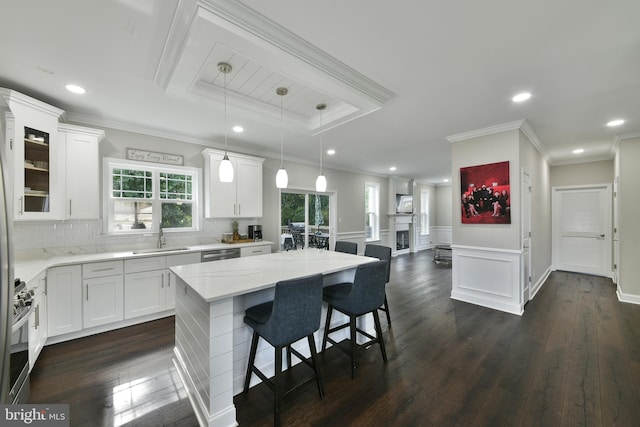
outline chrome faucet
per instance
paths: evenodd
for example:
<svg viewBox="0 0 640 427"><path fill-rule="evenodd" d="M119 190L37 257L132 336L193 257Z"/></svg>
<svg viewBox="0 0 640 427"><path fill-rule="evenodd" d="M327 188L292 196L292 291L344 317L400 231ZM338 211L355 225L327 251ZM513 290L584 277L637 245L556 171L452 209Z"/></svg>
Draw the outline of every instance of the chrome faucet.
<svg viewBox="0 0 640 427"><path fill-rule="evenodd" d="M166 245L165 236L164 236L162 227L161 226L159 230L158 245L157 244L159 250L160 249L164 246Z"/></svg>

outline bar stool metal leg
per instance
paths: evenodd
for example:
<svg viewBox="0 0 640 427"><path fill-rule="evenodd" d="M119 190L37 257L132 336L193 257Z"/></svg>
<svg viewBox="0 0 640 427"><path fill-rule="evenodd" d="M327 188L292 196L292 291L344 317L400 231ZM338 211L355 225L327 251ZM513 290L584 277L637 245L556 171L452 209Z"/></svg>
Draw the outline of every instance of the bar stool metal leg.
<svg viewBox="0 0 640 427"><path fill-rule="evenodd" d="M243 393L247 393L249 389L250 381L256 354L259 336L254 330L252 337L249 359L247 370L245 378Z"/></svg>

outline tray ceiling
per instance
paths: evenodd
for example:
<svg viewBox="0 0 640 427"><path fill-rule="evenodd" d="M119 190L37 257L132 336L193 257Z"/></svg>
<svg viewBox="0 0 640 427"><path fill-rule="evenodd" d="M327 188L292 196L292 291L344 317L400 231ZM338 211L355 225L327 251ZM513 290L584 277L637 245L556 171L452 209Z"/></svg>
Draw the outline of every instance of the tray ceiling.
<svg viewBox="0 0 640 427"><path fill-rule="evenodd" d="M181 2L177 8L170 34L157 70L155 80L170 96L220 103L224 96L224 74L217 69L220 62L227 62L234 68L227 76L227 102L260 119L271 122L280 116L280 96L276 94L276 87L286 87L290 92L282 101L288 127L301 132L315 134L376 111L395 96L392 92L304 41L290 32L240 4L233 2ZM322 119L322 129L316 107L320 103L328 104Z"/></svg>

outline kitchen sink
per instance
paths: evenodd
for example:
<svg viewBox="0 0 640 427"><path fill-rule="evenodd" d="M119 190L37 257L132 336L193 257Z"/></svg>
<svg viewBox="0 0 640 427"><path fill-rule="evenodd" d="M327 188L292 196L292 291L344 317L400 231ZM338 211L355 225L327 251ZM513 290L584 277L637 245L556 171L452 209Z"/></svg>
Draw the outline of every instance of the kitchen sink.
<svg viewBox="0 0 640 427"><path fill-rule="evenodd" d="M189 248L187 247L170 247L166 248L158 248L139 250L133 251L133 254L145 254L160 253L167 252L182 251L189 250Z"/></svg>

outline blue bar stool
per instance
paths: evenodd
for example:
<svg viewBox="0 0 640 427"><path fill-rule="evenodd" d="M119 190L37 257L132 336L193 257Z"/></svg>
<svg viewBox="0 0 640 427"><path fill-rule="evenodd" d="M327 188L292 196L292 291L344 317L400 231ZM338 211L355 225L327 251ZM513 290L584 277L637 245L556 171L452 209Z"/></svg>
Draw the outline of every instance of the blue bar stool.
<svg viewBox="0 0 640 427"><path fill-rule="evenodd" d="M321 316L323 280L321 273L303 278L281 281L276 284L274 300L246 309L244 321L253 331L249 360L244 385L244 393L248 392L252 372L254 373L274 391L274 425L280 425L280 409L281 399L299 387L315 379L321 399L324 398L324 392L313 333L319 329ZM283 391L281 383L282 365L282 351L285 347L287 351L287 359L291 368L291 352L314 370L314 375L287 391ZM268 378L254 365L258 342L261 337L275 348L274 376L272 380ZM311 362L290 345L305 337L307 338L311 356Z"/></svg>
<svg viewBox="0 0 640 427"><path fill-rule="evenodd" d="M390 279L391 250L391 248L386 246L371 244L366 244L364 255L367 256L376 258L387 261L386 282L384 283L388 283ZM386 290L385 293L384 304L378 309L385 312L387 320L389 327L391 327L391 322L390 315L386 293Z"/></svg>
<svg viewBox="0 0 640 427"><path fill-rule="evenodd" d="M370 263L362 264L357 267L353 283L344 283L326 287L323 292L323 298L328 304L322 347L324 353L328 341L351 356L351 368L352 378L355 379L356 366L355 361L355 353L358 346L366 347L377 342L380 346L383 360L386 364L387 358L377 309L383 304L385 296L386 261L381 260ZM356 318L372 312L375 324L376 338L356 326ZM328 335L346 327L350 327L350 351L348 352ZM330 329L331 316L334 309L348 316L349 322ZM358 345L356 341L356 332L370 339L366 343Z"/></svg>

